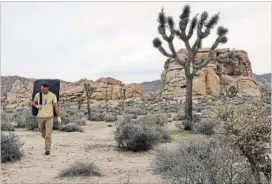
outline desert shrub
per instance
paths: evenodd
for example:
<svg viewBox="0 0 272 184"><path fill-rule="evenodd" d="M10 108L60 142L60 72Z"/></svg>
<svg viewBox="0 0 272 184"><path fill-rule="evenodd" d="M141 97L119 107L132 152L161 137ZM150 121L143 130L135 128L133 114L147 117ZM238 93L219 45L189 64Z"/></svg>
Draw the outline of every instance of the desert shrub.
<svg viewBox="0 0 272 184"><path fill-rule="evenodd" d="M168 123L167 117L163 114L149 114L145 116L139 116L138 119L139 121L144 123L147 124L155 124L161 126L163 126Z"/></svg>
<svg viewBox="0 0 272 184"><path fill-rule="evenodd" d="M13 114L14 112L15 111L11 109L7 109L6 112L6 113Z"/></svg>
<svg viewBox="0 0 272 184"><path fill-rule="evenodd" d="M25 128L26 124L25 126L25 117L24 119L23 115L21 115L20 118L18 118L16 122L17 124L16 128Z"/></svg>
<svg viewBox="0 0 272 184"><path fill-rule="evenodd" d="M126 109L125 108L125 113L132 114L134 114L138 116L139 115L147 115L147 110L146 112L143 108L137 107L130 107Z"/></svg>
<svg viewBox="0 0 272 184"><path fill-rule="evenodd" d="M207 108L206 104L200 104L193 106L193 110L197 112L201 112L203 109Z"/></svg>
<svg viewBox="0 0 272 184"><path fill-rule="evenodd" d="M225 101L218 102L218 103L214 109L214 115L219 122L219 127L222 134L226 135L229 139L233 147L239 149L241 152L247 159L251 166L252 172L254 176L257 183L264 183L262 176L264 175L269 183L271 179L271 173L266 171L271 169L271 163L268 158L271 150L271 106L259 100L252 99L240 105L234 105L229 102Z"/></svg>
<svg viewBox="0 0 272 184"><path fill-rule="evenodd" d="M28 130L35 130L33 129L38 128L37 117L33 116L30 112L27 112L25 115L25 128Z"/></svg>
<svg viewBox="0 0 272 184"><path fill-rule="evenodd" d="M84 132L84 129L78 125L73 123L68 123L70 124L61 125L60 124L59 129L60 131L69 132Z"/></svg>
<svg viewBox="0 0 272 184"><path fill-rule="evenodd" d="M104 116L104 121L109 122L113 122L117 120L117 116L114 115L109 113L106 113Z"/></svg>
<svg viewBox="0 0 272 184"><path fill-rule="evenodd" d="M174 121L181 121L185 119L185 115L183 111L178 112L174 117L173 116Z"/></svg>
<svg viewBox="0 0 272 184"><path fill-rule="evenodd" d="M15 125L13 123L1 122L1 131L15 131Z"/></svg>
<svg viewBox="0 0 272 184"><path fill-rule="evenodd" d="M8 113L4 111L2 112L1 113L1 122L8 122L16 124L16 128L24 128L25 126L25 117L26 111L20 110L22 111L16 111L12 113Z"/></svg>
<svg viewBox="0 0 272 184"><path fill-rule="evenodd" d="M66 112L68 111L63 110L65 111L61 112L61 117L64 117L69 118L67 117L72 116Z"/></svg>
<svg viewBox="0 0 272 184"><path fill-rule="evenodd" d="M184 119L181 121L177 121L175 124L177 128L185 130L192 130L195 124L199 122L200 120L200 115L198 115L194 114L193 117L192 123L191 121L186 121L188 120Z"/></svg>
<svg viewBox="0 0 272 184"><path fill-rule="evenodd" d="M63 116L62 115L61 120L63 124L67 124L70 123L70 117L68 116Z"/></svg>
<svg viewBox="0 0 272 184"><path fill-rule="evenodd" d="M129 116L125 115L125 116L120 118L117 124L117 128L115 134L115 140L117 141L118 145L119 148L131 151L144 151L153 148L154 145L170 140L170 137L168 133L163 126L161 126L160 121L155 117L150 117L152 116L148 115L145 117L134 120Z"/></svg>
<svg viewBox="0 0 272 184"><path fill-rule="evenodd" d="M12 122L13 118L12 119L12 114L10 113L8 113L4 111L5 112L1 112L1 122Z"/></svg>
<svg viewBox="0 0 272 184"><path fill-rule="evenodd" d="M79 125L86 125L86 119L82 118L83 119L77 119L73 120L73 123Z"/></svg>
<svg viewBox="0 0 272 184"><path fill-rule="evenodd" d="M78 113L78 109L74 108L69 108L64 111L70 116L72 116Z"/></svg>
<svg viewBox="0 0 272 184"><path fill-rule="evenodd" d="M103 121L104 120L104 116L103 113L97 112L92 112L91 115L90 119L88 120L93 121Z"/></svg>
<svg viewBox="0 0 272 184"><path fill-rule="evenodd" d="M16 161L21 159L23 155L21 148L23 146L23 142L18 138L18 136L12 133L4 134L6 133L1 132L1 163L10 162Z"/></svg>
<svg viewBox="0 0 272 184"><path fill-rule="evenodd" d="M165 111L163 112L172 113L177 113L179 110L181 105L176 103L174 104L169 104L162 107L162 109Z"/></svg>
<svg viewBox="0 0 272 184"><path fill-rule="evenodd" d="M210 119L202 119L202 120L195 123L194 127L194 131L198 133L200 133L206 135L210 135L214 134L215 130L215 128L216 124L215 124L214 120Z"/></svg>
<svg viewBox="0 0 272 184"><path fill-rule="evenodd" d="M79 125L86 125L86 120L88 119L84 118L84 113L79 111L76 109L68 109L63 112L62 112L61 116L62 124L66 124L73 123ZM55 122L57 123L57 121ZM57 128L57 124L56 125Z"/></svg>
<svg viewBox="0 0 272 184"><path fill-rule="evenodd" d="M211 118L212 118L212 117L211 113L210 108L209 109L205 109L201 111L201 118L209 118L207 119Z"/></svg>
<svg viewBox="0 0 272 184"><path fill-rule="evenodd" d="M155 151L155 159L153 160L152 167L154 173L159 174L170 183L177 184L195 184L200 183L204 184L217 183L232 183L237 184L244 183L253 184L252 178L250 172L249 165L245 163L245 158L240 156L239 152L233 151L227 143L220 138L214 138L207 138L209 139L201 138L194 139L189 142L182 142L175 145L162 145Z"/></svg>
<svg viewBox="0 0 272 184"><path fill-rule="evenodd" d="M101 176L101 172L97 166L92 162L86 161L78 161L73 164L69 166L69 167L62 170L60 172L58 176L59 177L67 177L84 176Z"/></svg>
<svg viewBox="0 0 272 184"><path fill-rule="evenodd" d="M263 84L260 88L261 96L262 101L268 104L271 104L271 87L264 85Z"/></svg>

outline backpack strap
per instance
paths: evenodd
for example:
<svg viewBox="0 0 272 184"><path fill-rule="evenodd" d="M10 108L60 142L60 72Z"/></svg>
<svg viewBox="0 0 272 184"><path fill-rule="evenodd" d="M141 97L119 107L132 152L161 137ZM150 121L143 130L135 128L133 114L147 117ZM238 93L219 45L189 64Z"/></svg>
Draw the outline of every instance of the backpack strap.
<svg viewBox="0 0 272 184"><path fill-rule="evenodd" d="M39 92L39 105L42 105L42 92Z"/></svg>

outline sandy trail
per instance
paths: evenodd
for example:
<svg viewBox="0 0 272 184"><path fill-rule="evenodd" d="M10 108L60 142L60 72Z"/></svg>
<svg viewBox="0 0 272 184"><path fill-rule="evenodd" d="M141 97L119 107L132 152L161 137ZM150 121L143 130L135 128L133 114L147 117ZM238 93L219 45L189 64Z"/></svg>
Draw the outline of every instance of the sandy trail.
<svg viewBox="0 0 272 184"><path fill-rule="evenodd" d="M86 126L83 126L85 131L84 133L74 132L70 133L55 131L53 133L52 151L50 156L44 156L44 141L41 137L39 132L34 132L17 129L15 134L19 135L20 139L24 141L24 145L23 148L25 155L20 161L13 163L1 164L1 179L2 183L13 184L22 183L26 184L29 183L36 184L40 183L44 184L59 183L98 183L102 184L123 183L133 183L141 184L150 183L159 184L166 183L161 180L159 176L152 174L150 166L153 156L151 152L136 153L128 152L121 152L116 150L116 144L114 140L114 127L108 127L108 123L94 122L88 122ZM65 168L79 159L87 159L95 162L102 172L103 176L99 177L88 177L56 178L61 169Z"/></svg>

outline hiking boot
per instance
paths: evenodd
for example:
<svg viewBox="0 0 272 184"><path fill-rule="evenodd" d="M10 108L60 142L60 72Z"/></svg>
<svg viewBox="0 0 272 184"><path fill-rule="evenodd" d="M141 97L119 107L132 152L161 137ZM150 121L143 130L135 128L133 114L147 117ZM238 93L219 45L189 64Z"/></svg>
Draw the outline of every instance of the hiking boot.
<svg viewBox="0 0 272 184"><path fill-rule="evenodd" d="M45 153L45 155L50 155L50 150L46 150Z"/></svg>

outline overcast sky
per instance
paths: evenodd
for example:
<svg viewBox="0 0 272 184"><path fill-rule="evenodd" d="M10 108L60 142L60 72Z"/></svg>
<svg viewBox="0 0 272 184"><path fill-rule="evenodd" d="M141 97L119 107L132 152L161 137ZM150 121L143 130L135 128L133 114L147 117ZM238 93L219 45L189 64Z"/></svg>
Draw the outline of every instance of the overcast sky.
<svg viewBox="0 0 272 184"><path fill-rule="evenodd" d="M34 78L58 78L68 81L76 81L82 78L87 78L93 80L108 76L116 78L126 82L139 82L159 79L163 70L166 58L159 53L152 45L153 38L157 36L157 15L163 5L166 15L172 15L176 22L185 3L155 2L75 2L6 2L1 4L1 75L16 75ZM218 25L223 25L229 29L229 42L218 47L227 47L246 50L251 61L254 73L260 74L271 72L271 2L217 2L190 2L192 10L192 16L205 10L211 15L220 12L220 21ZM216 28L208 38L204 40L203 47L210 47L216 36ZM178 39L175 43L177 48L181 48L185 45Z"/></svg>

